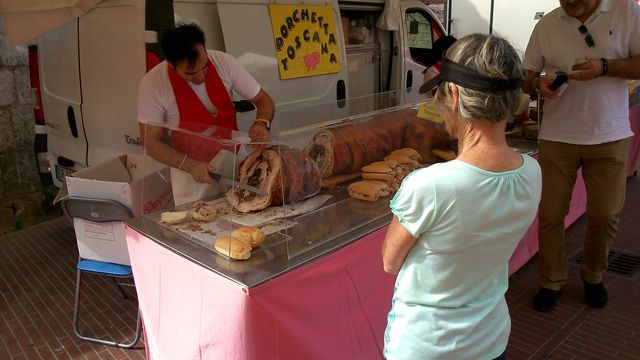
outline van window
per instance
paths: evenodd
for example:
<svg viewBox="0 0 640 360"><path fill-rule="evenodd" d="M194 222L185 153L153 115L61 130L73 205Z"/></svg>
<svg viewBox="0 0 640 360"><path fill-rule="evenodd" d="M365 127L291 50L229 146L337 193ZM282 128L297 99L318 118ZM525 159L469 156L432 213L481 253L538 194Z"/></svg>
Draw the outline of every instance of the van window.
<svg viewBox="0 0 640 360"><path fill-rule="evenodd" d="M156 31L158 42L166 30L174 28L174 17L173 0L154 0L145 2L145 31ZM159 43L155 42L156 43L145 43L146 59L146 70L147 72L164 59L164 55Z"/></svg>
<svg viewBox="0 0 640 360"><path fill-rule="evenodd" d="M411 57L416 62L425 65L429 63L429 59L433 56L432 50L434 41L438 38L443 35L437 25L437 22L433 19L427 13L420 9L407 9L405 16L406 27L408 43Z"/></svg>

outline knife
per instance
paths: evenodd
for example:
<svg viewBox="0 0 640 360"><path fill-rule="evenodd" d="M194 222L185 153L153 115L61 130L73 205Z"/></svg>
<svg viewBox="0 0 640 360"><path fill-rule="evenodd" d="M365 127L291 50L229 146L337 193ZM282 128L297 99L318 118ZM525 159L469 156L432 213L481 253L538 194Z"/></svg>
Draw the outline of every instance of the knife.
<svg viewBox="0 0 640 360"><path fill-rule="evenodd" d="M209 176L213 179L219 182L246 190L257 194L263 196L268 194L266 192L256 187L243 183L239 182L227 177L225 177L220 174L212 172L208 172Z"/></svg>

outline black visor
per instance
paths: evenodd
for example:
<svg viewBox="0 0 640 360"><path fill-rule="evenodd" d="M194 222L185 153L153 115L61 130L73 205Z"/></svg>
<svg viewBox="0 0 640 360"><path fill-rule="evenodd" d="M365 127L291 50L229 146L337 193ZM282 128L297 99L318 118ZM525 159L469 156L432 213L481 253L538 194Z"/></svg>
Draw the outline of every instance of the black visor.
<svg viewBox="0 0 640 360"><path fill-rule="evenodd" d="M423 94L431 90L444 81L452 82L463 87L479 91L488 92L497 92L513 90L522 87L523 78L514 78L506 80L497 78L487 77L479 74L475 71L445 58L443 58L440 73L421 86L419 90L419 94Z"/></svg>

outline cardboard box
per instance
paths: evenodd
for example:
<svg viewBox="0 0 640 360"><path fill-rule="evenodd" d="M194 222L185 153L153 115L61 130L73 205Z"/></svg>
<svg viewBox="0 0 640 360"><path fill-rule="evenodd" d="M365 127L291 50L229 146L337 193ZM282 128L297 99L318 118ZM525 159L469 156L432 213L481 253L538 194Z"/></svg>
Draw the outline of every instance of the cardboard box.
<svg viewBox="0 0 640 360"><path fill-rule="evenodd" d="M170 178L170 168L144 155L126 154L87 168L67 176L64 185L57 197L56 202L66 195L100 199L109 199L117 201L128 207L135 216L166 209L174 208L172 190ZM74 217L74 225L80 257L86 259L110 262L121 264L130 265L129 257L124 232L124 225L121 221L109 222L94 222Z"/></svg>

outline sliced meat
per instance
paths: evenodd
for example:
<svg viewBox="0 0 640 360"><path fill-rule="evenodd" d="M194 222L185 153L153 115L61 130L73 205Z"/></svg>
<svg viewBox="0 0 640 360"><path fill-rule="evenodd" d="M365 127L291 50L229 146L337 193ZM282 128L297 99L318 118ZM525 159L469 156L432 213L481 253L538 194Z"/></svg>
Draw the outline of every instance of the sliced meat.
<svg viewBox="0 0 640 360"><path fill-rule="evenodd" d="M237 210L241 212L253 212L261 210L269 206L274 206L283 204L291 204L317 194L321 187L321 174L315 162L302 151L285 146L275 146L252 152L241 164L238 178L240 182L255 186L268 193L262 196L243 189L235 188L229 189L226 194L227 201Z"/></svg>

